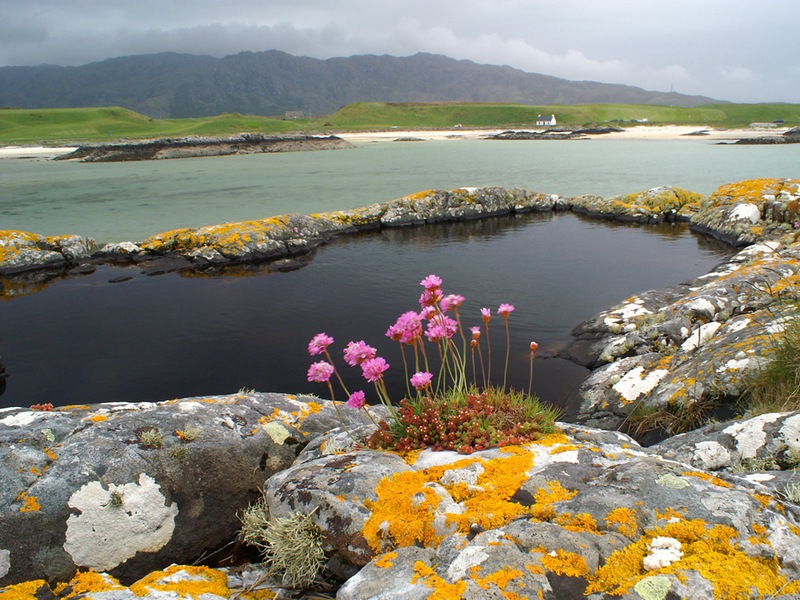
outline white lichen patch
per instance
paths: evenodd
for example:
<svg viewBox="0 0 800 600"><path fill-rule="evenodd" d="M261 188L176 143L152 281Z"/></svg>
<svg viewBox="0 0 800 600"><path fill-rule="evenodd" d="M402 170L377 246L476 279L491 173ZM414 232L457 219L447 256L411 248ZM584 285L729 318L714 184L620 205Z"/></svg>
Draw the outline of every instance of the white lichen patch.
<svg viewBox="0 0 800 600"><path fill-rule="evenodd" d="M737 318L729 320L726 324L727 331L731 333L735 333L744 329L751 323L751 318L744 316L742 316Z"/></svg>
<svg viewBox="0 0 800 600"><path fill-rule="evenodd" d="M10 569L10 550L0 549L0 579L6 576Z"/></svg>
<svg viewBox="0 0 800 600"><path fill-rule="evenodd" d="M683 352L689 352L704 344L722 327L722 323L716 322L710 322L702 325L693 331L680 347Z"/></svg>
<svg viewBox="0 0 800 600"><path fill-rule="evenodd" d="M765 424L774 422L782 416L778 413L771 413L756 417L743 422L735 423L722 431L735 439L737 448L743 459L755 458L757 454L758 449L765 445L767 436L763 428Z"/></svg>
<svg viewBox="0 0 800 600"><path fill-rule="evenodd" d="M616 319L605 317L604 322L608 323L609 319L613 322L618 322L619 319L628 320L635 317L647 315L653 312L644 307L644 300L640 299L637 299L632 302L627 304L609 313L609 315L616 315Z"/></svg>
<svg viewBox="0 0 800 600"><path fill-rule="evenodd" d="M25 411L0 419L0 425L4 425L10 427L26 427L38 420L45 417L47 413L43 411Z"/></svg>
<svg viewBox="0 0 800 600"><path fill-rule="evenodd" d="M683 555L681 542L675 538L658 536L652 539L649 544L650 554L643 559L643 566L645 570L649 571L665 567L681 559Z"/></svg>
<svg viewBox="0 0 800 600"><path fill-rule="evenodd" d="M780 429L780 435L783 441L789 448L796 449L800 449L800 415L794 415L785 419Z"/></svg>
<svg viewBox="0 0 800 600"><path fill-rule="evenodd" d="M739 371L744 370L748 368L751 362L749 358L742 359L730 359L724 364L716 368L716 373L722 373L728 371Z"/></svg>
<svg viewBox="0 0 800 600"><path fill-rule="evenodd" d="M758 206L748 203L741 203L736 205L730 214L730 219L733 221L748 221L752 224L757 223L761 218L761 212Z"/></svg>
<svg viewBox="0 0 800 600"><path fill-rule="evenodd" d="M165 499L154 479L143 473L139 477L139 482L120 485L110 484L106 491L98 480L88 483L72 494L67 504L81 513L73 514L67 520L66 540L63 547L76 565L100 571L110 570L131 558L138 552L155 552L167 544L171 538L175 527L175 518L179 512L176 504L166 505Z"/></svg>
<svg viewBox="0 0 800 600"><path fill-rule="evenodd" d="M704 441L696 444L692 460L692 464L697 467L704 470L716 470L730 465L731 461L731 457L730 453L725 447L718 443L713 441Z"/></svg>
<svg viewBox="0 0 800 600"><path fill-rule="evenodd" d="M443 472L440 482L446 486L450 486L461 483L471 486L476 485L480 476L485 472L485 468L480 463L474 463L464 468L456 469L451 469Z"/></svg>
<svg viewBox="0 0 800 600"><path fill-rule="evenodd" d="M447 569L446 576L449 581L457 581L463 579L473 567L480 565L489 558L484 546L475 545L469 546L460 551L457 556L451 563Z"/></svg>
<svg viewBox="0 0 800 600"><path fill-rule="evenodd" d="M616 383L611 388L629 403L634 401L638 398L654 389L669 372L667 369L657 369L652 371L642 378L642 375L645 370L643 366L638 366L629 371Z"/></svg>
<svg viewBox="0 0 800 600"><path fill-rule="evenodd" d="M685 308L688 310L698 314L703 314L710 318L717 312L717 306L712 302L706 298L695 298L685 304Z"/></svg>
<svg viewBox="0 0 800 600"><path fill-rule="evenodd" d="M288 430L282 423L273 421L260 424L262 428L276 444L283 444L283 442L291 436L290 432Z"/></svg>

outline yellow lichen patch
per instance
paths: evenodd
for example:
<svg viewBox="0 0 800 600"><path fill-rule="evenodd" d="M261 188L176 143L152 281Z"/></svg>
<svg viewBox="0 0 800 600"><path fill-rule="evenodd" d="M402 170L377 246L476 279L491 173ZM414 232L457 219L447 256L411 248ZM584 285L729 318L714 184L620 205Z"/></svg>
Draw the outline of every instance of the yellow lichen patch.
<svg viewBox="0 0 800 600"><path fill-rule="evenodd" d="M508 501L525 481L526 473L533 463L533 454L523 448L511 446L504 449L505 456L489 460L479 457L465 458L454 463L417 471L397 473L381 480L375 490L378 497L376 501L365 501L365 506L372 511L362 531L372 549L379 551L388 536L397 547L420 544L426 547L436 546L441 540L434 530L433 520L441 498L427 483L440 482L445 472L456 470L478 462L483 469L472 489L457 483L443 486L460 499L464 513L447 515L447 524L466 534L475 522L485 529L496 528L525 513L527 509L521 503Z"/></svg>
<svg viewBox="0 0 800 600"><path fill-rule="evenodd" d="M561 549L557 549L549 554L544 547L540 547L534 550L542 554L540 561L544 568L558 575L563 575L571 577L586 577L589 573L589 569L585 560L581 555Z"/></svg>
<svg viewBox="0 0 800 600"><path fill-rule="evenodd" d="M685 509L680 510L668 507L661 511L657 509L654 512L656 520L672 521L676 520L680 520L684 518L684 513Z"/></svg>
<svg viewBox="0 0 800 600"><path fill-rule="evenodd" d="M433 593L428 598L428 600L460 600L466 589L467 582L462 580L451 584L447 582L435 573L433 569L420 561L417 561L414 566L414 575L411 581L412 584L421 583L432 589Z"/></svg>
<svg viewBox="0 0 800 600"><path fill-rule="evenodd" d="M68 582L60 584L56 587L55 592L60 598L67 599L75 597L79 595L125 589L116 579L107 574L90 570L85 572L79 572Z"/></svg>
<svg viewBox="0 0 800 600"><path fill-rule="evenodd" d="M556 519L556 523L568 530L579 532L599 533L599 529L596 521L593 516L587 513L580 513L572 516L570 513L562 513Z"/></svg>
<svg viewBox="0 0 800 600"><path fill-rule="evenodd" d="M525 597L506 589L509 585L515 583L520 587L525 586L521 581L523 574L519 569L503 568L483 577L477 577L477 571L473 573L472 580L480 587L485 590L489 590L495 585L504 598L508 600L521 600Z"/></svg>
<svg viewBox="0 0 800 600"><path fill-rule="evenodd" d="M130 586L130 590L138 596L145 596L151 591L175 592L182 598L190 598L195 599L204 594L213 594L218 596L227 597L230 591L227 585L227 577L223 572L207 567L173 565L162 571L158 571L150 574Z"/></svg>
<svg viewBox="0 0 800 600"><path fill-rule="evenodd" d="M534 445L541 446L567 445L571 443L567 435L562 432L555 432L543 436L531 443Z"/></svg>
<svg viewBox="0 0 800 600"><path fill-rule="evenodd" d="M36 592L48 585L44 579L39 579L20 583L5 587L0 589L0 599L5 600L35 600L37 597Z"/></svg>
<svg viewBox="0 0 800 600"><path fill-rule="evenodd" d="M534 495L535 504L531 508L531 515L534 520L545 521L551 521L557 517L557 514L551 505L558 502L570 499L577 495L577 491L568 490L561 485L559 481L548 481L545 488L539 488Z"/></svg>
<svg viewBox="0 0 800 600"><path fill-rule="evenodd" d="M556 455L562 453L581 449L576 445L570 443L561 445L555 447L550 450L549 454Z"/></svg>
<svg viewBox="0 0 800 600"><path fill-rule="evenodd" d="M294 411L286 411L275 407L270 415L261 417L258 422L262 427L273 421L279 421L288 426L298 426L309 416L320 411L323 405L315 402L302 402L288 397L286 397L299 407Z"/></svg>
<svg viewBox="0 0 800 600"><path fill-rule="evenodd" d="M750 598L753 589L761 596L777 593L788 581L779 574L777 561L750 557L733 543L737 535L736 529L723 525L709 526L700 519L682 521L649 529L641 538L626 547L614 552L604 564L588 577L590 584L585 594L602 593L621 596L643 578L661 574L675 574L679 576L682 572L694 570L711 583L714 588L715 599ZM671 537L681 542L682 558L665 567L648 571L644 569L643 560L649 553L649 545L654 537Z"/></svg>
<svg viewBox="0 0 800 600"><path fill-rule="evenodd" d="M17 497L17 500L23 503L19 510L19 512L33 512L41 510L41 506L38 501L36 497L28 494L27 492L24 492Z"/></svg>
<svg viewBox="0 0 800 600"><path fill-rule="evenodd" d="M763 508L768 508L770 504L774 502L774 498L766 494L758 493L753 493L752 496L756 500L761 504Z"/></svg>
<svg viewBox="0 0 800 600"><path fill-rule="evenodd" d="M106 414L99 413L92 416L85 418L88 420L94 422L100 422L105 421L109 418L107 414Z"/></svg>
<svg viewBox="0 0 800 600"><path fill-rule="evenodd" d="M609 512L605 519L606 524L609 529L614 529L621 534L631 539L638 532L638 525L635 510L623 507L619 507Z"/></svg>
<svg viewBox="0 0 800 600"><path fill-rule="evenodd" d="M389 568L393 566L393 560L397 558L397 552L388 552L383 555L373 563L376 567L381 568Z"/></svg>
<svg viewBox="0 0 800 600"><path fill-rule="evenodd" d="M703 472L697 471L687 471L680 474L686 476L699 478L709 482L719 487L729 488L733 485L719 478Z"/></svg>
<svg viewBox="0 0 800 600"><path fill-rule="evenodd" d="M796 188L796 183L791 180L772 178L760 178L726 184L721 186L714 191L709 198L711 205L717 205L745 201L760 203L765 195L777 195L784 189L793 194Z"/></svg>

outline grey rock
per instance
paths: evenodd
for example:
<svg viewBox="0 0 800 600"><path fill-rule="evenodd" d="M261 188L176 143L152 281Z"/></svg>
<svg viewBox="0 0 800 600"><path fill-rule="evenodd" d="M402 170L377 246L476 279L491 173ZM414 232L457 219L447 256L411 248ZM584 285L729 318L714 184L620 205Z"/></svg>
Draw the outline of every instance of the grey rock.
<svg viewBox="0 0 800 600"><path fill-rule="evenodd" d="M307 440L331 430L338 419L330 403L307 397L242 392L236 395L186 399L159 403L118 403L65 407L49 411L16 408L0 410L0 546L10 566L0 581L2 585L27 579L68 580L78 567L104 570L127 582L170 562L193 562L202 552L213 550L233 539L240 525L237 515L253 500L268 477L291 465Z"/></svg>

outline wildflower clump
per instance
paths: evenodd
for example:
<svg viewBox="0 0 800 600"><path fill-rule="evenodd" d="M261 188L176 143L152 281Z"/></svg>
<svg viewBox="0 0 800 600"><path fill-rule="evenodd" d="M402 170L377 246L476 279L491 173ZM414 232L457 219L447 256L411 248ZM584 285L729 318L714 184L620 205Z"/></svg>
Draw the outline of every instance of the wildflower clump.
<svg viewBox="0 0 800 600"><path fill-rule="evenodd" d="M403 452L428 447L438 450L453 450L466 454L492 447L524 444L554 431L558 411L543 404L531 394L534 355L538 347L536 342L530 342L531 372L528 393L507 389L507 379L510 351L509 317L516 307L506 303L500 304L497 313L503 319L506 338L506 351L501 386L492 385L492 350L489 342L492 311L486 307L479 309L484 330L479 326L470 327L468 342L459 311L465 299L460 295L443 293L441 277L429 275L420 282L424 290L419 299L420 311L406 311L387 329L386 336L399 343L407 382L406 396L396 405L392 401L383 376L391 365L363 340L349 342L343 350L343 360L352 367L360 368L362 377L373 386L379 402L387 408L388 418L377 421L370 414L365 390L348 391L328 350L335 340L325 333L315 334L308 346L309 355L325 357L309 366L307 380L326 384L334 401L334 390L331 381L335 376L348 398L347 407L364 411L378 428L364 443L375 449L390 449ZM486 344L482 350L481 336L485 332Z"/></svg>

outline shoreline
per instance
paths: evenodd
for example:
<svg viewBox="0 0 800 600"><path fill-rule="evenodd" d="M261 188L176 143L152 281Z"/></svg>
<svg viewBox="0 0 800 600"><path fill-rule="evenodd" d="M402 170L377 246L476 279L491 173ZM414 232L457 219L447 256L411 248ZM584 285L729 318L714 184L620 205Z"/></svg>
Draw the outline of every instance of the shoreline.
<svg viewBox="0 0 800 600"><path fill-rule="evenodd" d="M705 128L698 126L655 126L639 125L622 130L599 134L586 134L588 139L631 140L691 140L721 142L734 142L740 139L758 137L780 137L787 128L763 129L750 128L742 129L725 129ZM452 129L423 130L403 129L360 132L330 132L330 134L354 144L402 141L456 141L468 139L481 139L510 130L506 128L472 129ZM0 147L0 158L23 159L49 159L72 152L77 149L77 145L57 147L11 145ZM544 130L532 129L539 132Z"/></svg>

